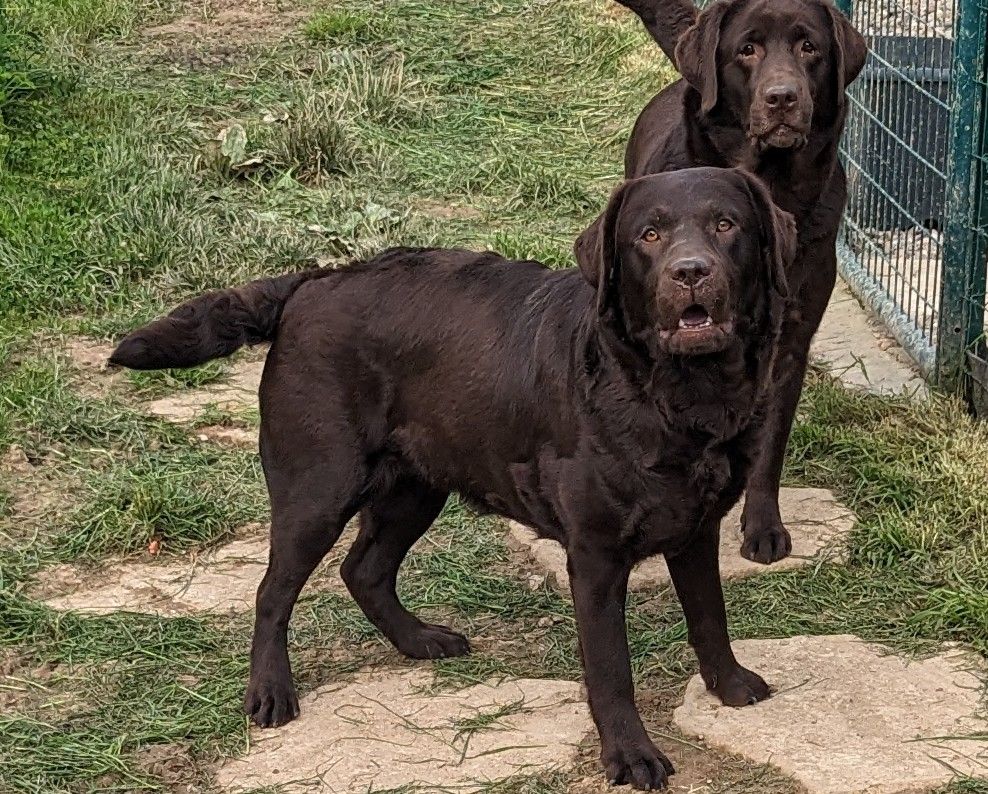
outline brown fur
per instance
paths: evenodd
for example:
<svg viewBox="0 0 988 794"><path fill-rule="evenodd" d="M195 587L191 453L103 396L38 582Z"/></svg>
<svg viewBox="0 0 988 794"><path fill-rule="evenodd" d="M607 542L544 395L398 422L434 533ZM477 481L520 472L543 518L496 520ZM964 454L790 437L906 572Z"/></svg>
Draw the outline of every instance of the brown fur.
<svg viewBox="0 0 988 794"><path fill-rule="evenodd" d="M742 166L759 175L769 187L774 202L794 215L798 230L798 249L788 276L791 298L783 327L778 373L767 421L766 444L751 474L743 516L744 535L742 555L766 564L789 555L792 541L780 517L778 495L785 450L803 383L811 338L818 328L836 280L836 238L846 198L845 174L836 153L846 114L845 90L862 68L867 52L864 39L828 0L718 0L700 14L693 25L683 32L684 0L620 0L637 11L663 46L678 37L675 57L684 78L655 96L638 118L626 151L627 178L697 166ZM754 52L745 55L747 43Z"/></svg>
<svg viewBox="0 0 988 794"><path fill-rule="evenodd" d="M285 636L293 606L305 581L358 511L361 529L342 566L344 582L363 611L403 654L419 659L468 653L467 639L448 628L424 623L402 606L394 589L399 566L409 549L437 517L451 491L484 508L521 521L565 545L591 710L600 734L603 764L610 779L647 789L662 787L673 768L648 737L636 710L624 619L628 575L635 563L653 554L665 554L706 683L726 704L745 705L769 696L764 680L739 665L731 652L717 561L719 521L741 494L759 431L795 237L791 219L775 207L761 182L737 170L695 169L630 181L616 190L602 215L576 242L579 269L552 272L540 264L457 250L395 249L340 271L268 280L196 298L167 319L137 330L122 342L112 360L131 366L180 366L199 361L216 339L246 339L245 323L273 338L261 385L261 453L272 505L271 560L258 594L246 711L261 726L281 725L299 714Z"/></svg>

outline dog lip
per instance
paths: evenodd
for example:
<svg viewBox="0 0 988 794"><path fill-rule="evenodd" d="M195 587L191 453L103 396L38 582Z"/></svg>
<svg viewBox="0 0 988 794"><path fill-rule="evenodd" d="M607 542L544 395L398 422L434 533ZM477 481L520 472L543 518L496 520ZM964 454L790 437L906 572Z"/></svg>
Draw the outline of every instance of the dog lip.
<svg viewBox="0 0 988 794"><path fill-rule="evenodd" d="M804 145L807 136L805 131L788 122L782 122L767 129L756 137L761 147L782 148L798 148Z"/></svg>

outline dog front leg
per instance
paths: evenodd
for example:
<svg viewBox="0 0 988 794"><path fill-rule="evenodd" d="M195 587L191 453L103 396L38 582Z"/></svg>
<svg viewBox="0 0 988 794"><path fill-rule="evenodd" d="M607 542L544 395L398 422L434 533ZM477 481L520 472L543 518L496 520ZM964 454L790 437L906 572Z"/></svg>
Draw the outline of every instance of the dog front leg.
<svg viewBox="0 0 988 794"><path fill-rule="evenodd" d="M719 571L719 525L701 527L698 538L676 555L665 558L686 619L689 641L697 656L701 675L707 687L717 695L725 705L740 706L753 704L768 697L770 693L769 687L759 675L741 666L734 656L728 632L726 612Z"/></svg>
<svg viewBox="0 0 988 794"><path fill-rule="evenodd" d="M782 340L775 364L776 373L767 409L762 446L749 475L742 518L743 540L740 554L747 559L766 565L789 556L792 548L791 536L782 521L779 503L779 492L787 445L803 387L811 340L821 321L836 276L826 280L825 272L835 272L835 259L832 265L822 266L820 279L825 283L814 291L815 302L805 302L797 316L784 321L781 336Z"/></svg>
<svg viewBox="0 0 988 794"><path fill-rule="evenodd" d="M581 653L591 712L599 733L602 748L601 759L609 780L616 784L630 783L637 789L663 789L674 770L671 764L649 739L636 708L625 622L625 605L630 564L616 560L612 551L595 548L569 548L568 568L577 621Z"/></svg>

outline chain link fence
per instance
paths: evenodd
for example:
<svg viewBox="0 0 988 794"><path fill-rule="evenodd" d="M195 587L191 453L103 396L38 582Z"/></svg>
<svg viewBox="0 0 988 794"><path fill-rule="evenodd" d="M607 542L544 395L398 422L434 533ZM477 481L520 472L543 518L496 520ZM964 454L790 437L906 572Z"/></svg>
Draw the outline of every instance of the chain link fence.
<svg viewBox="0 0 988 794"><path fill-rule="evenodd" d="M847 0L837 3L867 37L871 51L864 71L849 91L850 109L842 149L848 175L849 197L839 255L842 274L851 287L884 321L930 380L952 390L964 389L979 410L988 413L988 350L984 339L988 316L985 288L988 259L988 0Z"/></svg>

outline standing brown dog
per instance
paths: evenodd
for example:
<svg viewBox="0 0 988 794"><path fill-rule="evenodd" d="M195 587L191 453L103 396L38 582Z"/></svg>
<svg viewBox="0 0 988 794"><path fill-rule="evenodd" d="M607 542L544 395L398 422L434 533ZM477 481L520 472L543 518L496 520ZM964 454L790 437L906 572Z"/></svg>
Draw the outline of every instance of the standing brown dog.
<svg viewBox="0 0 988 794"><path fill-rule="evenodd" d="M588 695L608 778L643 789L663 787L673 767L649 739L636 709L624 617L629 572L638 560L664 553L706 685L728 705L748 705L769 696L765 681L739 664L731 651L718 566L719 522L743 491L750 458L755 453L795 238L792 218L775 207L761 182L737 170L689 169L630 181L616 190L603 214L576 242L579 269L554 272L539 264L462 251L396 249L346 269L293 274L199 297L123 340L110 361L140 369L194 365L252 342L273 339L261 385L261 453L272 505L271 557L258 597L246 710L260 726L281 725L300 713L287 653L287 627L302 585L359 510L361 529L342 566L343 579L362 610L402 653L415 658L453 657L470 651L465 637L443 626L424 623L401 605L394 586L404 555L437 517L452 490L565 545Z"/></svg>
<svg viewBox="0 0 988 794"><path fill-rule="evenodd" d="M657 94L639 116L626 151L625 169L627 178L700 165L742 166L763 177L778 205L795 216L798 230L798 251L788 277L792 297L784 321L776 381L767 422L767 441L750 476L743 516L742 556L764 564L779 560L791 552L791 538L779 514L778 495L785 450L802 387L811 340L820 323L836 280L836 238L846 198L846 178L836 152L846 116L845 89L861 71L867 54L866 41L828 0L719 0L704 11L679 39L674 58L684 78ZM638 14L665 51L690 19L690 5L683 0L618 0Z"/></svg>

